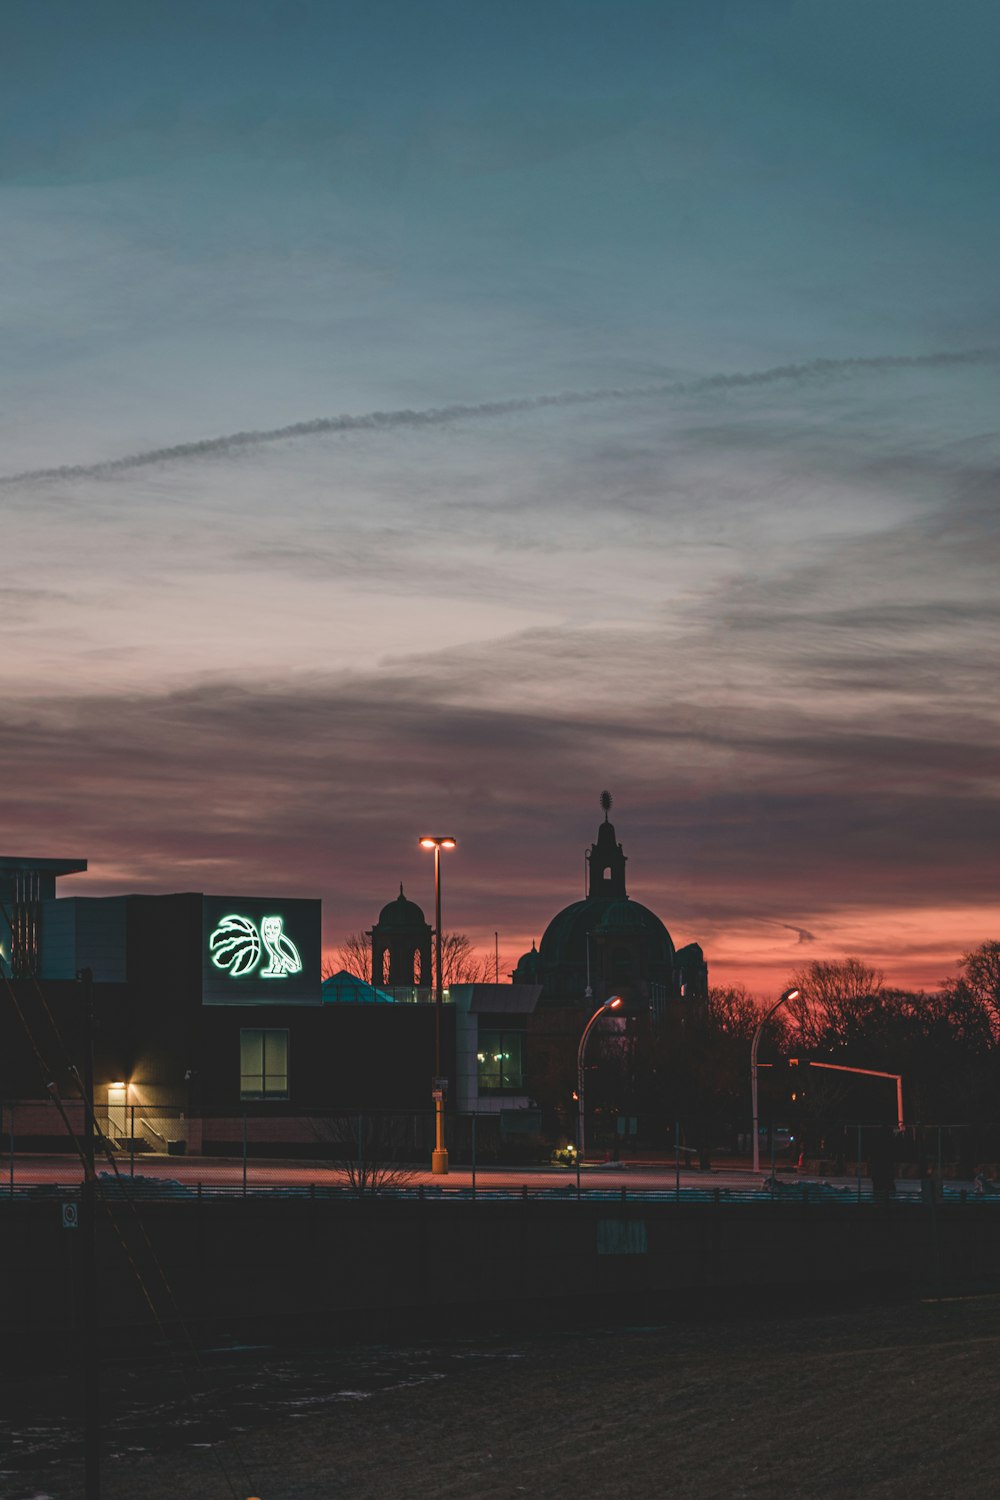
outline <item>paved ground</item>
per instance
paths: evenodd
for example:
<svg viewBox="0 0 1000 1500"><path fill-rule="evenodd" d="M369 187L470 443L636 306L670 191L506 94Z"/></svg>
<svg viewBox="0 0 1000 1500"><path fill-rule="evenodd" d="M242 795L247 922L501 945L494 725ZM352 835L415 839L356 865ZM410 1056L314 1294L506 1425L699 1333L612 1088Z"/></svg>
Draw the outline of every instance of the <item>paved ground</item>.
<svg viewBox="0 0 1000 1500"><path fill-rule="evenodd" d="M243 1162L224 1159L143 1155L136 1157L134 1167L136 1175L235 1188L243 1187ZM584 1188L670 1191L677 1187L678 1176L673 1165L636 1164L586 1165L580 1175ZM321 1164L256 1160L247 1164L246 1177L248 1189L286 1186L333 1185L346 1181L343 1173ZM479 1168L476 1174L476 1188L527 1186L531 1190L576 1186L576 1169L519 1166L511 1168ZM82 1173L77 1157L39 1155L14 1158L14 1185L77 1184ZM679 1178L680 1190L706 1190L753 1191L761 1186L771 1169L755 1174L747 1168L727 1166L706 1173L681 1167ZM429 1170L407 1172L406 1184L451 1190L471 1188L473 1178L469 1168L454 1168L445 1176L433 1176ZM856 1190L858 1185L855 1177L816 1178L780 1169L777 1180L789 1184L822 1181ZM915 1179L899 1179L896 1185L897 1194L920 1194L921 1184ZM0 1157L0 1194L10 1181L10 1158ZM130 1163L126 1157L116 1159L120 1174L128 1176ZM972 1191L972 1181L948 1183L950 1189ZM862 1178L861 1195L870 1197L871 1183ZM99 1161L99 1170L106 1170L106 1164Z"/></svg>
<svg viewBox="0 0 1000 1500"><path fill-rule="evenodd" d="M434 1343L280 1350L262 1348L210 1355L198 1371L132 1361L111 1366L103 1378L105 1500L469 1500L488 1493L495 1500L663 1500L984 1500L996 1500L1000 1470L1000 1296L791 1314L758 1302L744 1316L688 1317L663 1326L531 1336L498 1334ZM0 1434L0 1491L6 1500L77 1500L82 1493L76 1382L65 1352L56 1350L42 1372L0 1370L5 1421Z"/></svg>

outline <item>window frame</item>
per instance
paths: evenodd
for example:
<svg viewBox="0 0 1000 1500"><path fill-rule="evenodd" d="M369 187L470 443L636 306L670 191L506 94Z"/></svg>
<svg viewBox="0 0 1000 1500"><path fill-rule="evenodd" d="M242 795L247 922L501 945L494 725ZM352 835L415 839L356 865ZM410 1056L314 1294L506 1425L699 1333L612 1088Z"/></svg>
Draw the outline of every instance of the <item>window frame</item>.
<svg viewBox="0 0 1000 1500"><path fill-rule="evenodd" d="M481 1096L524 1095L527 1090L525 1075L526 1034L523 1027L503 1027L491 1026L481 1031L477 1039L477 1094ZM499 1082L493 1083L484 1080L483 1071L487 1060L480 1061L480 1055L484 1053L487 1038L496 1039L493 1044L502 1054L506 1049L504 1045L516 1040L517 1048L517 1083L507 1083L503 1081L504 1070L502 1059L497 1068Z"/></svg>
<svg viewBox="0 0 1000 1500"><path fill-rule="evenodd" d="M286 1027L240 1027L240 1102L284 1102L290 1099L289 1072L290 1030ZM246 1065L245 1040L253 1036L260 1037L260 1071L248 1071ZM268 1045L266 1040L270 1038L283 1037L283 1068L269 1070ZM283 1080L283 1087L268 1087L269 1081ZM260 1087L246 1087L248 1080L256 1080Z"/></svg>

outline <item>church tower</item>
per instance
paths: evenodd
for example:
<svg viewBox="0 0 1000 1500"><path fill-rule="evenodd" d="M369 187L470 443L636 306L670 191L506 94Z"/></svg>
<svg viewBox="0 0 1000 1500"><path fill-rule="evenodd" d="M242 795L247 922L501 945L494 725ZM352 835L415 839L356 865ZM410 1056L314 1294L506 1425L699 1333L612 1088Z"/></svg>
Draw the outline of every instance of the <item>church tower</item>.
<svg viewBox="0 0 1000 1500"><path fill-rule="evenodd" d="M599 827L596 842L592 845L587 857L589 864L589 898L626 899L625 872L626 857L620 843L616 842L614 826L610 824L608 816L612 803L610 792L604 791L601 795L601 805L604 810L604 821Z"/></svg>
<svg viewBox="0 0 1000 1500"><path fill-rule="evenodd" d="M371 930L372 950L372 982L376 987L382 985L394 988L430 987L432 983L431 956L432 929L425 919L423 910L415 903L407 899L401 883L399 897L382 908L378 921Z"/></svg>
<svg viewBox="0 0 1000 1500"><path fill-rule="evenodd" d="M707 994L707 969L701 949L693 943L676 953L671 935L658 915L628 895L626 887L626 857L609 818L612 798L606 790L599 799L605 817L587 854L586 897L569 904L551 919L537 948L522 956L513 974L515 983L542 983L542 1006L588 1006L613 994L622 995L626 1013L648 1011L657 1017L673 1001L703 1001Z"/></svg>

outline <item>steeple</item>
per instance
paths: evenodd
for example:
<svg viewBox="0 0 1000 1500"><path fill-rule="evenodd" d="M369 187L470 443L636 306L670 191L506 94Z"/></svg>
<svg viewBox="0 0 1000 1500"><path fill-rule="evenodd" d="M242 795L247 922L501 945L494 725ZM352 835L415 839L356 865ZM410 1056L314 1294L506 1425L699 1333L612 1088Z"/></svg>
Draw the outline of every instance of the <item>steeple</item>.
<svg viewBox="0 0 1000 1500"><path fill-rule="evenodd" d="M601 805L604 811L604 820L599 826L596 842L591 847L589 854L589 897L626 898L625 875L626 857L623 852L621 844L616 841L615 830L608 817L612 804L610 792L604 791L601 795Z"/></svg>

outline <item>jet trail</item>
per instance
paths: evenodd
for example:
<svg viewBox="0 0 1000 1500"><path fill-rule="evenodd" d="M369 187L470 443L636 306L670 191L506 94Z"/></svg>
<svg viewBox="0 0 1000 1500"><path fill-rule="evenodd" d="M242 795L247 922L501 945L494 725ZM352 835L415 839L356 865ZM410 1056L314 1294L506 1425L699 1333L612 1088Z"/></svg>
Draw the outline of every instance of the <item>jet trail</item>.
<svg viewBox="0 0 1000 1500"><path fill-rule="evenodd" d="M879 356L836 359L821 358L804 363L780 365L757 371L714 374L685 381L620 388L601 388L479 403L455 404L422 410L402 409L316 418L275 428L243 431L177 444L89 464L34 469L0 477L0 485L107 476L177 460L210 458L245 448L314 435L444 426L464 419L493 418L554 408L620 402L657 396L683 396L790 381L802 381L868 371L986 365L1000 362L1000 349L985 348L965 351L948 351L910 356Z"/></svg>

